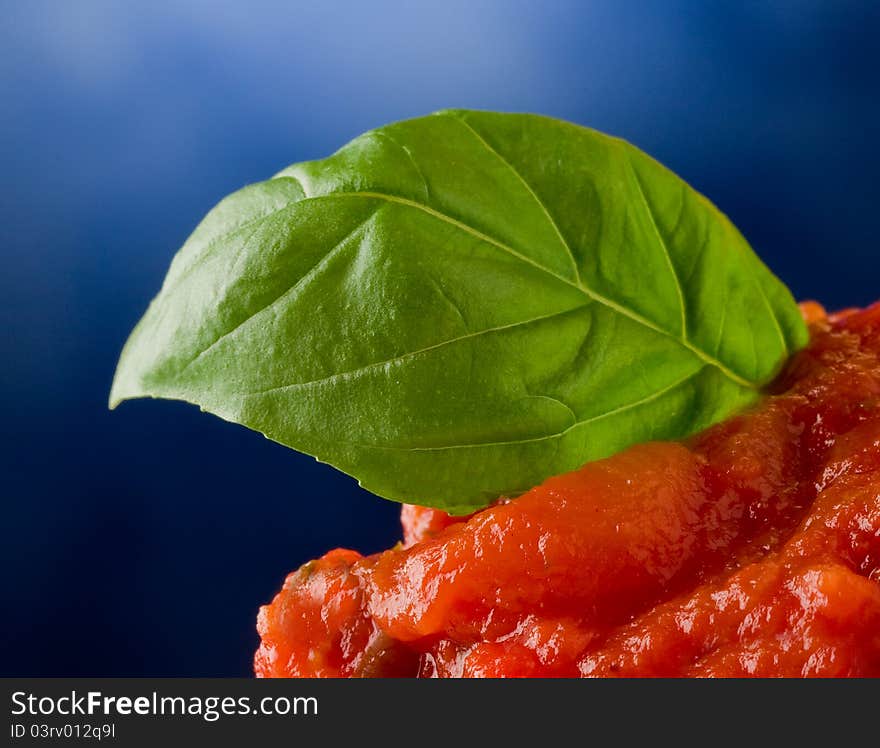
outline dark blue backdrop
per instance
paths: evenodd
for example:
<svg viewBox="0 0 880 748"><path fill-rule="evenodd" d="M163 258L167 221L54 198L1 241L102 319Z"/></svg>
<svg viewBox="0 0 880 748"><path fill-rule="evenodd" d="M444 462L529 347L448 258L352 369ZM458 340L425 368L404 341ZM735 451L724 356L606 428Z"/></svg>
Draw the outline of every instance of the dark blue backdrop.
<svg viewBox="0 0 880 748"><path fill-rule="evenodd" d="M157 290L173 253L204 213L223 195L295 161L324 156L367 128L448 106L538 111L627 137L678 172L725 210L798 297L816 297L831 306L863 304L877 297L877 233L880 25L876 2L574 2L312 3L276 2L22 2L0 2L0 414L0 478L3 512L0 672L7 674L231 675L249 673L256 607L270 598L289 569L337 544L374 552L397 539L397 506L369 496L334 470L180 403L134 402L111 414L104 405L117 356L126 336Z"/></svg>

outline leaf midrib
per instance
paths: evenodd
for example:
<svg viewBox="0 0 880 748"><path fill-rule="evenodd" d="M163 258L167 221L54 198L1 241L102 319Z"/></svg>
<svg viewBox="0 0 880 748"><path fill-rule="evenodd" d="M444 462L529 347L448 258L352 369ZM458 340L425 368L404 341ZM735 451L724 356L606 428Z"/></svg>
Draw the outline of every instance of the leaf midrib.
<svg viewBox="0 0 880 748"><path fill-rule="evenodd" d="M340 191L306 197L296 203L333 198L348 198L377 199L400 205L421 211L436 219L453 226L484 242L492 245L579 291L590 299L601 304L641 325L677 342L702 361L717 368L727 377L741 386L751 389L758 389L759 385L744 378L733 371L720 361L697 347L688 339L665 330L636 312L599 293L582 282L572 281L517 251L503 242L455 218L417 201L402 197L374 191Z"/></svg>

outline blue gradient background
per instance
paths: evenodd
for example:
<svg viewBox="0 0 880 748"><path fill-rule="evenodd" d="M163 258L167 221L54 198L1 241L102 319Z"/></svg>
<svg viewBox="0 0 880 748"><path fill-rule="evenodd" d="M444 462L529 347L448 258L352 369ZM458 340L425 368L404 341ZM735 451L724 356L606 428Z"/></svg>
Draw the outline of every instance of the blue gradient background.
<svg viewBox="0 0 880 748"><path fill-rule="evenodd" d="M256 606L271 598L288 570L338 544L371 553L397 539L397 506L370 496L332 469L180 403L135 401L110 414L105 403L117 355L129 331L158 289L172 255L204 213L223 195L297 160L323 157L365 129L449 106L545 112L631 139L707 194L729 215L799 298L816 297L830 306L864 304L879 296L877 235L880 13L875 2L517 2L371 3L59 2L0 2L0 252L0 482L2 497L0 673L23 675L234 675L250 673Z"/></svg>

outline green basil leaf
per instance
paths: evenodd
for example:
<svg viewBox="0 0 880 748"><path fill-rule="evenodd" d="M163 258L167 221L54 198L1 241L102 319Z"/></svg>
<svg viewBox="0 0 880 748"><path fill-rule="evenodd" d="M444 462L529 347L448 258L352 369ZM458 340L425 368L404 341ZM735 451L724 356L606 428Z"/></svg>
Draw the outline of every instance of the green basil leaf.
<svg viewBox="0 0 880 748"><path fill-rule="evenodd" d="M789 292L760 261L724 215L676 176L628 143L578 126L536 115L447 111L370 131L325 160L296 164L269 180L237 191L212 210L174 259L162 288L124 348L112 390L111 407L125 399L146 396L185 400L344 470L377 495L464 513L640 441L684 437L751 403L793 350L805 344L808 334Z"/></svg>

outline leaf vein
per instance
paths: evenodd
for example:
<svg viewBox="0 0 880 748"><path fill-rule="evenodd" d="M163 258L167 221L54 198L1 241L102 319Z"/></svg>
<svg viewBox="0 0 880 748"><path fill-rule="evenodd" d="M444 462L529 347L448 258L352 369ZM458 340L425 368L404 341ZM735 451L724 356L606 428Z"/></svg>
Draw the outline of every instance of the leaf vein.
<svg viewBox="0 0 880 748"><path fill-rule="evenodd" d="M386 139L399 149L404 152L416 172L422 183L424 188L426 202L430 200L430 190L425 176L415 159L410 149L406 146L402 144L386 132L382 130L377 130L376 134L381 137Z"/></svg>
<svg viewBox="0 0 880 748"><path fill-rule="evenodd" d="M250 320L274 306L280 301L294 293L306 283L317 275L340 249L345 247L351 239L373 219L378 210L372 212L325 253L319 261L276 298L247 315L232 328L218 337L205 348L198 353L180 370L179 374L183 374L187 370L201 358L230 336L240 329Z"/></svg>
<svg viewBox="0 0 880 748"><path fill-rule="evenodd" d="M363 365L351 370L336 372L327 376L303 382L296 382L244 393L244 397L259 396L285 390L291 390L316 385L332 384L338 381L352 378L366 372L406 361L419 355L445 347L462 341L543 321L581 310L588 306L589 302L582 305L525 320L521 320L507 324L476 331L435 343L414 351L409 351L391 358Z"/></svg>
<svg viewBox="0 0 880 748"><path fill-rule="evenodd" d="M443 445L428 447L401 447L376 445L348 442L346 446L354 446L383 451L410 452L428 452L524 444L536 443L553 439L559 439L574 430L589 424L650 403L679 388L698 375L705 368L705 364L694 371L674 382L640 399L605 412L582 420L577 421L561 431L541 436L524 439L449 445Z"/></svg>
<svg viewBox="0 0 880 748"><path fill-rule="evenodd" d="M582 283L576 258L571 246L562 233L558 225L543 202L532 187L512 163L486 141L473 126L463 119L454 115L447 115L452 119L459 123L471 133L485 149L495 156L501 163L505 165L522 184L545 216L550 225L555 232L570 258L577 284Z"/></svg>
<svg viewBox="0 0 880 748"><path fill-rule="evenodd" d="M683 338L687 336L687 319L685 298L680 278L672 260L667 243L663 238L656 223L653 211L647 199L642 182L633 165L628 153L624 153L624 160L632 177L642 205L648 217L659 245L663 252L667 264L675 284L679 301L681 320L681 334Z"/></svg>
<svg viewBox="0 0 880 748"><path fill-rule="evenodd" d="M301 200L291 202L267 212L251 218L208 239L196 250L197 254L173 276L169 273L161 290L164 293L169 293L179 287L186 278L206 261L215 247L249 229L253 229L247 236L244 241L249 241L259 229L260 225L295 207Z"/></svg>

